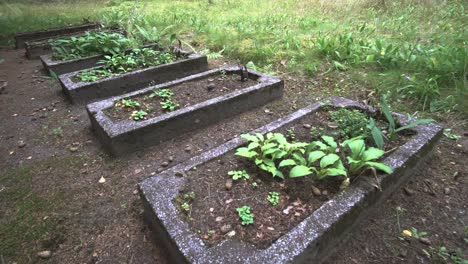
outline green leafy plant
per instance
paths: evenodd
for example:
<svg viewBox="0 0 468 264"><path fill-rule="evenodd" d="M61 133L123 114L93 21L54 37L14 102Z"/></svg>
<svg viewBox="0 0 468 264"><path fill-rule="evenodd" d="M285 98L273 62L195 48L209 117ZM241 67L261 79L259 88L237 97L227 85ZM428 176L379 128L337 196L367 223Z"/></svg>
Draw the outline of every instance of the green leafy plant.
<svg viewBox="0 0 468 264"><path fill-rule="evenodd" d="M290 127L292 128L287 129L287 138L289 138L289 139L294 141L296 138L296 136L294 127Z"/></svg>
<svg viewBox="0 0 468 264"><path fill-rule="evenodd" d="M123 107L134 108L140 107L140 103L138 103L138 102L131 99L122 99L119 103L119 105Z"/></svg>
<svg viewBox="0 0 468 264"><path fill-rule="evenodd" d="M278 205L280 197L279 193L277 192L269 192L268 197L267 195L267 200L274 206Z"/></svg>
<svg viewBox="0 0 468 264"><path fill-rule="evenodd" d="M229 175L231 176L233 180L238 180L243 178L245 179L249 179L250 177L250 176L245 170L239 171L241 170L237 170L235 171L229 171L228 174Z"/></svg>
<svg viewBox="0 0 468 264"><path fill-rule="evenodd" d="M356 137L343 142L343 148L349 147L350 154L346 158L348 162L349 166L349 171L354 173L366 168L374 168L382 171L388 174L392 172L392 168L382 163L374 161L383 156L385 152L383 150L372 147L366 149L365 141L360 137Z"/></svg>
<svg viewBox="0 0 468 264"><path fill-rule="evenodd" d="M94 31L90 32L86 32L86 36L76 37L55 39L51 43L54 58L60 60L68 60L80 58L102 53L107 54L117 54L121 52L126 48L130 47L132 41L119 33L97 32Z"/></svg>
<svg viewBox="0 0 468 264"><path fill-rule="evenodd" d="M391 110L388 104L387 103L386 96L382 96L381 99L381 109L384 116L388 122L389 126L388 128L389 136L389 140L393 140L397 135L399 132L416 127L416 126L421 124L433 122L435 120L431 119L420 119L413 121L408 124L404 126L397 127L397 122L394 118Z"/></svg>
<svg viewBox="0 0 468 264"><path fill-rule="evenodd" d="M144 119L145 119L148 114L148 113L142 110L140 110L132 112L131 118L136 121L140 121Z"/></svg>
<svg viewBox="0 0 468 264"><path fill-rule="evenodd" d="M305 152L304 146L305 148L308 144L306 143L289 143L283 134L279 133L268 133L265 138L261 133L257 133L254 135L245 134L240 135L251 143L246 147L241 147L237 149L235 155L245 157L254 160L256 165L261 169L271 173L273 177L279 177L284 179L284 175L276 166L275 162L296 152L302 153Z"/></svg>
<svg viewBox="0 0 468 264"><path fill-rule="evenodd" d="M254 222L254 214L250 211L250 207L245 205L237 209L238 215L241 218L242 222L241 224L243 225L247 225L255 223Z"/></svg>
<svg viewBox="0 0 468 264"><path fill-rule="evenodd" d="M339 131L341 136L346 139L355 137L360 136L365 136L367 133L367 126L369 122L367 116L363 113L358 110L354 109L355 110L351 110L344 108L335 111L331 111L330 114L331 120L339 126Z"/></svg>
<svg viewBox="0 0 468 264"><path fill-rule="evenodd" d="M162 108L167 110L169 111L173 111L180 106L179 104L172 101L172 100L167 99L164 101L160 102Z"/></svg>
<svg viewBox="0 0 468 264"><path fill-rule="evenodd" d="M305 153L306 158L297 153L293 154L291 159L284 159L279 165L279 167L289 166L293 166L288 175L293 178L307 176L305 175L315 174L318 179L322 179L331 176L343 176L347 177L347 173L339 156L335 152L338 146L332 137L324 135L321 137L323 141L315 141L309 144ZM318 162L318 166L314 165Z"/></svg>
<svg viewBox="0 0 468 264"><path fill-rule="evenodd" d="M141 68L144 68L169 63L175 60L176 56L172 53L156 50L149 48L142 48L140 49L134 49L128 53L121 53L110 55L105 55L103 60L101 60L97 63L103 65L103 67L98 69L85 70L78 73L76 77L82 81L93 81L115 75L121 74Z"/></svg>
<svg viewBox="0 0 468 264"><path fill-rule="evenodd" d="M163 98L170 98L174 95L173 92L168 89L154 89L152 94L149 95L150 98L156 97Z"/></svg>

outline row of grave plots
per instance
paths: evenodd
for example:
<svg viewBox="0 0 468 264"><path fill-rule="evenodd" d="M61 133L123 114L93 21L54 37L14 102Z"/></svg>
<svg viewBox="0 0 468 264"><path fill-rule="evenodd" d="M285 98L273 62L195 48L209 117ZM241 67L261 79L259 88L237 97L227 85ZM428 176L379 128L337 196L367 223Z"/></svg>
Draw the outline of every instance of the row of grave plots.
<svg viewBox="0 0 468 264"><path fill-rule="evenodd" d="M153 66L145 66L120 73L84 81L78 77L85 71L102 70L103 66L98 63L107 54L100 54L68 60L55 59L50 44L51 39L82 36L87 30L102 30L98 24L91 23L83 25L37 32L23 33L16 36L16 48L26 48L26 55L31 59L40 59L46 71L57 77L64 93L71 103L83 105L87 111L93 131L105 150L115 157L180 136L261 106L273 100L280 100L283 94L284 82L279 78L251 70L244 66L226 66L209 69L206 56L176 48L165 49L154 43L148 43L144 47L160 52L167 51L174 55L174 61ZM173 261L204 263L282 263L286 262L309 263L325 260L339 242L368 211L412 175L417 167L422 164L441 134L441 126L431 123L416 127L412 136L407 138L397 149L384 157L383 162L393 168L393 173L379 175L379 190L365 181L357 181L344 190L337 190L323 198L311 193L311 198L289 201L286 194L280 201L279 216L283 222L293 221L300 209L307 212L288 229L277 233L274 227L267 227L273 238L269 242L258 245L241 238L251 233L258 235L262 226L253 225L249 226L223 224L223 220L212 211L207 213L206 224L211 233L202 235L190 224L190 219L174 201L185 197L190 189L202 188L193 179L212 173L214 169L224 177L230 169L243 170L244 163L233 158L235 149L246 145L247 139L237 137L200 155L173 166L141 182L139 186L147 220L158 242L166 246ZM379 110L345 98L332 97L312 104L289 115L253 131L264 135L270 132L284 131L292 127L302 128L305 120L318 126L326 121L317 121L329 109L351 108L357 109L372 116ZM264 172L253 172L260 180L250 179L242 185L243 190L263 181ZM223 204L220 209L225 211L241 205L242 196L231 203ZM210 192L231 192L222 185ZM205 192L197 192L197 199L209 199ZM317 198L320 203L308 207L307 202ZM395 113L403 124L408 121L403 116ZM187 203L193 202L194 198L189 196Z"/></svg>

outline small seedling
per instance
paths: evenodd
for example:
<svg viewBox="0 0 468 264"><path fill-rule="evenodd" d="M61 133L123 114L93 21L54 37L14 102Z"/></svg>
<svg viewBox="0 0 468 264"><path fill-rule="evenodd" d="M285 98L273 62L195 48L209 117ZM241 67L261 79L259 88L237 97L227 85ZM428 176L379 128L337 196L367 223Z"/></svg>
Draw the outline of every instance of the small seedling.
<svg viewBox="0 0 468 264"><path fill-rule="evenodd" d="M239 170L235 171L230 171L229 170L228 175L232 176L233 181L234 180L238 180L242 178L249 179L250 177L250 175L244 170L240 171Z"/></svg>
<svg viewBox="0 0 468 264"><path fill-rule="evenodd" d="M270 203L274 206L278 205L280 197L278 192L269 192L267 199Z"/></svg>
<svg viewBox="0 0 468 264"><path fill-rule="evenodd" d="M140 110L138 111L136 111L132 112L131 118L136 121L139 121L145 119L146 115L147 117L147 112Z"/></svg>
<svg viewBox="0 0 468 264"><path fill-rule="evenodd" d="M443 132L444 136L448 138L449 139L453 140L457 140L461 137L460 136L451 132L453 130L449 128L445 128Z"/></svg>
<svg viewBox="0 0 468 264"><path fill-rule="evenodd" d="M149 95L150 98L156 97L163 98L171 98L174 94L173 92L168 89L154 89L152 94Z"/></svg>
<svg viewBox="0 0 468 264"><path fill-rule="evenodd" d="M169 99L161 102L160 103L163 109L165 109L169 111L173 111L180 106L180 105L174 102Z"/></svg>
<svg viewBox="0 0 468 264"><path fill-rule="evenodd" d="M63 135L63 129L60 127L52 129L52 135L54 135L56 137L62 137Z"/></svg>
<svg viewBox="0 0 468 264"><path fill-rule="evenodd" d="M295 129L296 128L292 127L288 129L287 130L287 138L288 138L293 141L296 139Z"/></svg>
<svg viewBox="0 0 468 264"><path fill-rule="evenodd" d="M185 212L189 212L190 210L190 204L186 202L185 202L181 205L182 208Z"/></svg>
<svg viewBox="0 0 468 264"><path fill-rule="evenodd" d="M140 105L138 102L131 99L122 99L120 102L120 104L122 107L135 108L139 107Z"/></svg>
<svg viewBox="0 0 468 264"><path fill-rule="evenodd" d="M250 207L245 205L239 208L237 208L238 216L241 218L242 222L241 224L243 225L247 225L255 223L254 222L254 214L250 212Z"/></svg>
<svg viewBox="0 0 468 264"><path fill-rule="evenodd" d="M258 186L257 182L252 182L251 186L252 184L252 187L257 188Z"/></svg>

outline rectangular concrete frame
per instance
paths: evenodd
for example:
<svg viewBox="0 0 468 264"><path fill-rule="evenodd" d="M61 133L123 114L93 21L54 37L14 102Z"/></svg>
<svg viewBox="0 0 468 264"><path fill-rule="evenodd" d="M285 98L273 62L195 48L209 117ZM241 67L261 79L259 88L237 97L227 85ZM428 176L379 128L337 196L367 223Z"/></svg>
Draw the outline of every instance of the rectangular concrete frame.
<svg viewBox="0 0 468 264"><path fill-rule="evenodd" d="M207 57L202 55L179 50L181 54L188 57L174 62L146 68L102 79L92 82L75 82L71 79L81 71L76 71L65 74L59 76L59 80L63 91L72 103L89 103L96 100L113 96L119 95L137 90L149 85L152 82L161 83L195 74L206 70L208 67ZM102 68L102 66L91 68L96 69Z"/></svg>
<svg viewBox="0 0 468 264"><path fill-rule="evenodd" d="M106 150L116 156L133 151L171 139L183 134L206 126L224 119L249 110L281 97L284 85L282 80L249 69L249 75L257 77L258 84L193 105L162 115L146 120L137 122L130 120L118 122L114 122L103 112L107 109L113 107L115 103L123 98L128 98L151 92L154 89L168 88L186 82L204 78L215 74L221 70L228 72L240 72L240 67L235 66L231 67L223 67L204 72L181 79L150 87L131 93L107 99L87 105L87 109L91 124L97 136Z"/></svg>
<svg viewBox="0 0 468 264"><path fill-rule="evenodd" d="M63 60L57 60L53 59L53 54L46 54L40 56L41 61L45 70L52 75L52 71L57 76L68 73L72 72L91 68L96 67L98 62L103 59L106 54L100 54L76 59L61 61ZM157 45L154 43L148 43L142 47L153 47ZM129 52L133 49L128 49L124 52ZM124 32L125 36L127 34Z"/></svg>
<svg viewBox="0 0 468 264"><path fill-rule="evenodd" d="M85 31L76 33L66 34L58 36L51 37L39 39L31 41L24 42L26 53L26 57L31 60L40 58L40 56L50 54L52 53L52 48L49 41L54 40L61 38L81 37L86 35L86 31L87 32L91 30L87 30ZM111 30L109 31L102 31L109 33L122 33L121 31ZM55 73L59 75L63 73ZM94 64L89 67L95 66ZM49 72L47 68L45 69Z"/></svg>
<svg viewBox="0 0 468 264"><path fill-rule="evenodd" d="M209 248L204 243L181 217L179 212L174 206L173 201L187 182L186 177L186 172L202 164L214 159L246 143L245 139L238 137L220 146L160 173L143 181L139 185L140 194L145 208L145 218L149 223L156 239L166 247L171 257L177 263L319 263L324 261L337 245L354 226L360 220L367 214L369 208L379 203L397 188L403 182L413 175L418 166L422 164L442 134L442 127L433 123L416 126L415 130L417 134L383 161L394 168L393 174L380 176L382 192L377 190L363 179L353 184L324 204L291 230L265 249L257 249L251 244L236 240L225 240L219 244ZM351 100L337 97L332 97L302 109L256 130L256 132L265 133L286 125L317 110L323 105L358 108L372 112L376 110ZM404 124L406 120L403 115L398 115Z"/></svg>
<svg viewBox="0 0 468 264"><path fill-rule="evenodd" d="M101 27L101 25L97 23L89 23L87 24L58 28L46 30L30 32L20 33L16 34L15 37L16 42L15 46L17 49L25 47L25 42L30 41L52 37L79 32L85 31L91 29L95 29Z"/></svg>

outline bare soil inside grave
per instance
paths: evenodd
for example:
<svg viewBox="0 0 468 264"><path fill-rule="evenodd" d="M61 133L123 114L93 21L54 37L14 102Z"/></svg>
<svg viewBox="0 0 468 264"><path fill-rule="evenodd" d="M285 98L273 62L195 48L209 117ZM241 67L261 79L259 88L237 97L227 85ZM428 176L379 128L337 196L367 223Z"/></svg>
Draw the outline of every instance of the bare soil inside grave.
<svg viewBox="0 0 468 264"><path fill-rule="evenodd" d="M188 183L184 190L175 201L176 206L180 209L181 213L194 229L207 244L213 245L221 241L234 231L237 238L254 244L260 248L266 248L273 242L298 224L327 201L331 199L340 191L340 187L343 177L331 177L320 181L311 176L296 178L289 178L287 169L282 171L285 176L285 180L274 178L268 173L258 168L253 161L242 157L235 156L235 151L230 151L219 159L211 161L196 168L188 173ZM321 135L337 135L337 129L327 126L331 121L329 113L335 109L323 109L307 116L295 122L290 126L283 127L273 132L279 132L287 136L291 142L293 137L297 142L310 142L318 139L318 135L311 135L310 130L316 128L321 131ZM236 209L248 205L254 215L254 224L243 226ZM234 181L231 189L226 187L230 179L228 172L233 170L245 170L250 176L249 180L243 179ZM405 142L411 137L401 133L397 139L384 146L387 151L386 157L396 148ZM280 197L278 205L274 206L267 200L269 192L278 192ZM185 210L181 207L184 202L192 204L190 210ZM195 198L188 199L186 193L195 192ZM357 175L350 175L351 182L357 179ZM345 139L335 136L337 142L341 142ZM312 186L316 187L320 193L312 191Z"/></svg>
<svg viewBox="0 0 468 264"><path fill-rule="evenodd" d="M171 100L180 105L176 110L186 107L239 90L258 84L258 81L252 78L245 81L241 81L241 76L236 73L228 73L224 74L220 73L216 73L205 78L190 81L167 88L174 94ZM169 111L164 110L161 106L162 99L156 96L152 98L148 96L153 92L149 92L149 93L129 98L139 103L140 107L122 107L119 100L114 107L106 109L104 112L114 121L119 121L131 119L132 112L142 110L148 113L146 119L156 117L168 113Z"/></svg>

